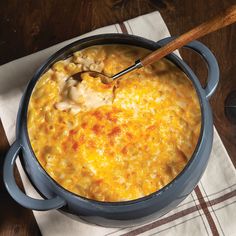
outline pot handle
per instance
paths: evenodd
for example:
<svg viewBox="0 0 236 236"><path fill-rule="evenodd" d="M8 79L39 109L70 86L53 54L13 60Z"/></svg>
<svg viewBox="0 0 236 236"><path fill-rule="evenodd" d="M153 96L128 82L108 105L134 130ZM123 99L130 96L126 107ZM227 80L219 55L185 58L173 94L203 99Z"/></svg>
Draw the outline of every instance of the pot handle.
<svg viewBox="0 0 236 236"><path fill-rule="evenodd" d="M21 205L27 208L35 210L44 211L52 209L57 209L65 205L67 203L61 197L57 196L53 198L44 200L36 199L30 197L24 194L19 188L16 183L14 176L14 167L16 159L18 155L22 148L21 144L16 140L10 148L6 155L3 170L3 179L7 190L13 199Z"/></svg>
<svg viewBox="0 0 236 236"><path fill-rule="evenodd" d="M204 89L206 94L206 98L208 99L212 96L216 89L219 82L219 67L216 59L212 52L206 46L200 42L195 40L196 41L193 41L184 46L185 48L189 48L195 51L196 52L203 58L207 65L208 71L208 76L207 83ZM156 42L161 46L162 46L168 43L174 39L176 38L174 37L168 37Z"/></svg>

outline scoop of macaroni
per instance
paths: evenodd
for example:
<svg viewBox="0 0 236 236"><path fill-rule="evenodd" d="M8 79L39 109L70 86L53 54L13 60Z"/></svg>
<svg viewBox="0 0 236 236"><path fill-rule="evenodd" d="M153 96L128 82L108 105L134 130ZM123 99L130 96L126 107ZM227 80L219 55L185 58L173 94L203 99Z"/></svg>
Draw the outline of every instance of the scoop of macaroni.
<svg viewBox="0 0 236 236"><path fill-rule="evenodd" d="M81 73L81 77L79 81L78 81L72 77L64 81L64 85L61 86L60 97L60 102L56 103L55 106L58 109L64 111L69 111L75 114L82 111L86 111L90 109L99 107L103 105L111 105L113 98L113 84L106 84L102 83L100 77L95 77L85 72L86 73Z"/></svg>
<svg viewBox="0 0 236 236"><path fill-rule="evenodd" d="M141 48L125 45L97 45L78 51L71 57L57 62L38 81L31 96L28 111L28 132L32 148L38 160L47 173L65 189L81 196L95 200L112 202L132 200L146 196L160 189L172 181L183 169L191 157L197 144L201 126L201 112L198 97L192 83L180 69L168 60L162 59L154 64L130 73L124 76L114 84L102 84L100 78L86 73L82 75L82 81L73 80L73 75L79 72L88 70L97 71L110 76L128 67L136 60L145 56L149 51Z"/></svg>

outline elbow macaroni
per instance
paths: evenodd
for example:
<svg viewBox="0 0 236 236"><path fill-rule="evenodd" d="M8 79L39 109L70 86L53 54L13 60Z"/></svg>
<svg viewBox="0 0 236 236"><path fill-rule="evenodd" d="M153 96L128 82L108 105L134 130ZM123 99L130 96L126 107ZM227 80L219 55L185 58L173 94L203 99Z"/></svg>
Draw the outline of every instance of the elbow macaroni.
<svg viewBox="0 0 236 236"><path fill-rule="evenodd" d="M147 54L149 50L125 45L106 45L104 46L93 46L77 52L70 58L57 62L40 78L35 87L30 100L28 111L28 133L33 150L38 160L48 174L64 188L79 195L92 199L109 202L132 200L148 195L160 189L174 179L183 169L193 153L198 140L201 124L201 110L196 92L190 81L182 71L166 59L162 59L154 64L128 74L118 81L114 92L111 86L106 86L89 77L84 77L81 84L69 77L83 70L94 70L108 75L112 75L129 66L137 59Z"/></svg>

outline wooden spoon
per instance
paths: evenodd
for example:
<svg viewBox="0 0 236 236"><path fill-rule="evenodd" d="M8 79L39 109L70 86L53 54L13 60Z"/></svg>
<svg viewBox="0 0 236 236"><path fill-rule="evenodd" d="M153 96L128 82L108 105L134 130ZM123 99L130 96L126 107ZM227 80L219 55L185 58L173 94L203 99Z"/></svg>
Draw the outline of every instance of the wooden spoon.
<svg viewBox="0 0 236 236"><path fill-rule="evenodd" d="M142 59L136 61L135 64L127 68L111 77L102 74L97 72L90 72L95 76L100 77L103 83L109 83L123 75L135 69L143 67L151 64L159 60L177 49L182 47L192 41L210 33L227 26L236 22L236 4L228 8L224 12L217 16L205 22L185 33L181 35L172 41L160 48L154 51ZM81 73L91 73L89 72L80 72L71 77L76 79L81 78Z"/></svg>

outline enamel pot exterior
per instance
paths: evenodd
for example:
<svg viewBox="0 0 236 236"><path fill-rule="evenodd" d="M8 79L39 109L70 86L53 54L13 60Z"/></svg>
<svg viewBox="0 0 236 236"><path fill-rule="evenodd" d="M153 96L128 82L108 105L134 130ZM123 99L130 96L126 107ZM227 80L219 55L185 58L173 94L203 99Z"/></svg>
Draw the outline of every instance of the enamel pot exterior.
<svg viewBox="0 0 236 236"><path fill-rule="evenodd" d="M192 42L187 46L201 55L208 67L208 80L206 88L203 89L194 73L184 61L174 54L167 55L167 58L183 70L194 85L198 95L200 103L202 115L202 125L199 140L196 148L190 160L182 172L170 183L160 190L148 196L132 201L112 203L95 201L78 196L66 190L59 185L46 173L37 160L31 148L27 131L27 112L29 100L33 89L39 77L57 61L67 58L74 52L93 45L114 44L125 44L137 46L153 50L167 43L174 38L169 38L156 42L151 41L140 37L120 34L104 34L83 39L75 42L69 45L57 52L52 56L40 67L31 80L26 89L21 101L17 119L16 140L7 153L4 165L4 182L9 193L18 203L28 208L38 210L43 210L58 209L62 212L70 216L85 220L89 222L105 226L114 227L126 226L139 224L159 217L173 209L190 194L200 179L206 168L212 147L213 135L213 127L212 114L208 100L215 90L219 80L219 71L217 63L212 53L202 44L196 41ZM22 153L21 158L21 162L31 182L43 199L34 199L21 192L15 183L13 173L13 169L18 153Z"/></svg>

